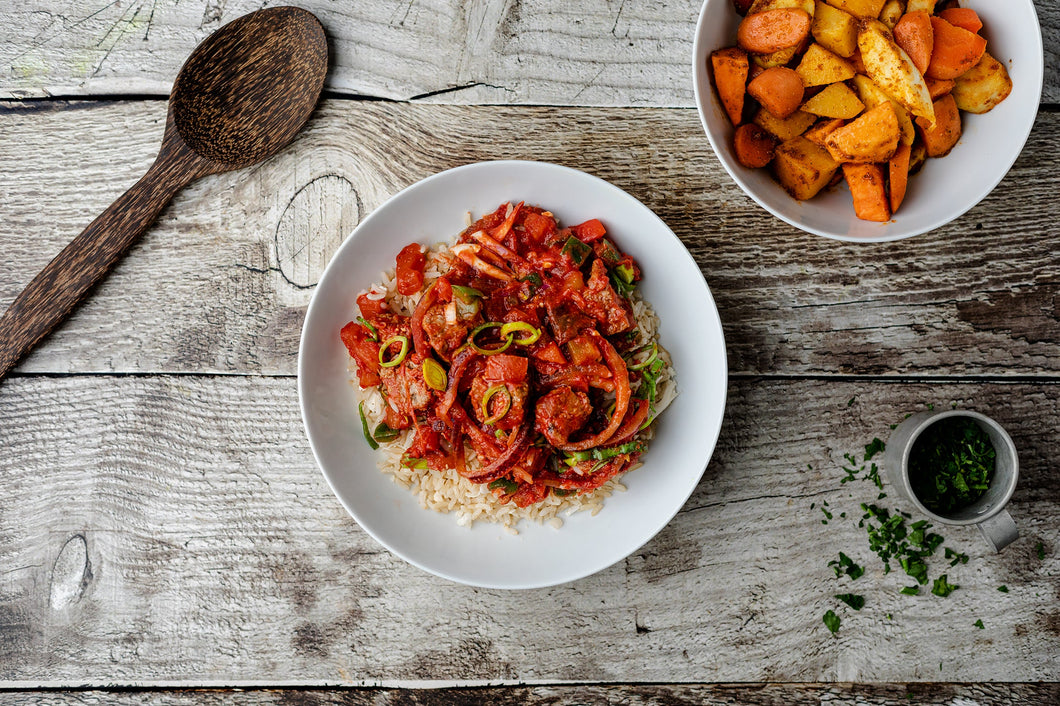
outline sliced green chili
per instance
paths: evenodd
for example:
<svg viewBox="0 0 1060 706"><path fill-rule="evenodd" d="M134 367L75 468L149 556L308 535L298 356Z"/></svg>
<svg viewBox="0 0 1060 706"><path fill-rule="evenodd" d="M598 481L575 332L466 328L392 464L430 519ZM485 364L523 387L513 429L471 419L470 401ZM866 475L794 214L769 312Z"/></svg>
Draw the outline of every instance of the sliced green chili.
<svg viewBox="0 0 1060 706"><path fill-rule="evenodd" d="M382 443L387 443L393 441L400 435L400 431L390 428L385 422L378 424L372 435L375 441Z"/></svg>
<svg viewBox="0 0 1060 706"><path fill-rule="evenodd" d="M506 415L510 409L512 400L509 392L505 384L497 384L489 388L484 394L481 403L482 416L484 424L492 424L498 421ZM500 412L490 416L489 409L489 404L492 398L497 394L503 392L505 402Z"/></svg>
<svg viewBox="0 0 1060 706"><path fill-rule="evenodd" d="M480 325L471 331L468 340L468 345L477 352L483 355L492 355L503 352L513 343L513 337L510 335L505 338L504 342L493 348L486 348L478 345L475 340L478 334L487 329L492 328L500 328L505 325L500 322L488 322Z"/></svg>
<svg viewBox="0 0 1060 706"><path fill-rule="evenodd" d="M371 449L375 450L379 449L379 445L370 434L367 417L364 411L364 403L362 400L358 406L359 415L362 427L364 437Z"/></svg>
<svg viewBox="0 0 1060 706"><path fill-rule="evenodd" d="M648 357L643 361L631 365L627 365L627 369L631 371L638 371L648 367L657 360L659 351L657 342L652 342L650 347L651 351Z"/></svg>
<svg viewBox="0 0 1060 706"><path fill-rule="evenodd" d="M472 287L453 284L450 288L464 299L481 298L485 295L479 290Z"/></svg>
<svg viewBox="0 0 1060 706"><path fill-rule="evenodd" d="M444 391L447 387L448 380L446 372L442 365L432 358L426 358L422 365L422 371L425 383L432 389L439 391Z"/></svg>
<svg viewBox="0 0 1060 706"><path fill-rule="evenodd" d="M371 340L378 342L379 340L379 335L378 331L375 326L361 316L358 316L356 319L361 325L365 327L370 331L371 335Z"/></svg>
<svg viewBox="0 0 1060 706"><path fill-rule="evenodd" d="M401 335L397 335L390 338L381 345L378 356L380 365L386 368L397 366L403 362L407 355L409 348L409 341L408 337ZM384 355L394 343L401 343L400 351L389 361L384 361Z"/></svg>
<svg viewBox="0 0 1060 706"><path fill-rule="evenodd" d="M525 332L529 335L518 338L513 338L513 342L518 345L530 345L536 342L542 336L542 331L536 328L530 324L522 321L516 321L503 324L500 331L501 337L508 337L517 332Z"/></svg>

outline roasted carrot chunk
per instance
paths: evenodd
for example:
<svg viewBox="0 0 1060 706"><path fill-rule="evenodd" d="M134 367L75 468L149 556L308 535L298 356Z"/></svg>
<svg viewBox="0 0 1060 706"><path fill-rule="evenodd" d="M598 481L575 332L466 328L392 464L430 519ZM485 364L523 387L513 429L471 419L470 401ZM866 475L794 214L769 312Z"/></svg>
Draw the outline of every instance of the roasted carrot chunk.
<svg viewBox="0 0 1060 706"><path fill-rule="evenodd" d="M950 79L941 79L925 78L930 97L934 101L950 92L955 87L955 81Z"/></svg>
<svg viewBox="0 0 1060 706"><path fill-rule="evenodd" d="M903 201L907 190L911 151L910 145L900 144L892 158L888 161L889 193L890 209L892 214L896 212Z"/></svg>
<svg viewBox="0 0 1060 706"><path fill-rule="evenodd" d="M889 221L891 215L885 189L883 172L879 164L857 164L847 163L842 165L843 172L853 198L853 204L856 216L860 219L881 222Z"/></svg>
<svg viewBox="0 0 1060 706"><path fill-rule="evenodd" d="M809 14L804 10L792 8L779 8L749 15L742 20L737 30L737 39L739 46L749 52L759 54L768 54L799 45L808 37L811 21Z"/></svg>
<svg viewBox="0 0 1060 706"><path fill-rule="evenodd" d="M733 125L739 125L742 121L742 117L749 65L747 54L741 49L737 47L729 47L715 51L711 55L711 61L713 69L716 89L723 106Z"/></svg>
<svg viewBox="0 0 1060 706"><path fill-rule="evenodd" d="M936 122L932 125L922 118L916 118L928 157L940 157L945 155L950 151L960 138L962 132L960 115L955 101L952 94L946 94L934 102Z"/></svg>
<svg viewBox="0 0 1060 706"><path fill-rule="evenodd" d="M804 85L802 79L794 70L784 67L767 68L747 85L747 92L753 97L767 110L780 118L786 118L795 112L801 105L804 94Z"/></svg>
<svg viewBox="0 0 1060 706"><path fill-rule="evenodd" d="M974 33L978 33L983 26L983 24L976 11L970 8L953 7L945 9L938 13L938 16L953 25Z"/></svg>
<svg viewBox="0 0 1060 706"><path fill-rule="evenodd" d="M738 161L744 166L751 168L758 168L765 167L773 159L777 142L775 137L755 124L748 123L738 127L734 134L734 150Z"/></svg>
<svg viewBox="0 0 1060 706"><path fill-rule="evenodd" d="M924 10L905 13L898 21L893 30L894 40L909 56L918 70L923 74L927 71L933 51L934 35L931 16Z"/></svg>
<svg viewBox="0 0 1060 706"><path fill-rule="evenodd" d="M931 57L925 76L940 79L955 79L976 65L986 50L986 40L980 36L963 28L955 26L940 17L932 17L931 22L934 34L934 40Z"/></svg>

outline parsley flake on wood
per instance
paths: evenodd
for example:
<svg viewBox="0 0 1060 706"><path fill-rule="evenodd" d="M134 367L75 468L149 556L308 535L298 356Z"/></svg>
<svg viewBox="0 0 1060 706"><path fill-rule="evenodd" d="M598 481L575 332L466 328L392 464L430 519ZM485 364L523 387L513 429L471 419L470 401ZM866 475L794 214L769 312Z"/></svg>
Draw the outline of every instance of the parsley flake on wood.
<svg viewBox="0 0 1060 706"><path fill-rule="evenodd" d="M841 622L840 618L837 616L833 610L829 609L823 616L823 622L833 635L839 630Z"/></svg>
<svg viewBox="0 0 1060 706"><path fill-rule="evenodd" d="M1002 585L997 588L998 592L1008 593L1009 591L1008 587L1006 585Z"/></svg>
<svg viewBox="0 0 1060 706"><path fill-rule="evenodd" d="M899 592L905 595L919 595L919 586L917 585L910 586L904 587Z"/></svg>
<svg viewBox="0 0 1060 706"><path fill-rule="evenodd" d="M865 604L865 600L864 596L850 593L846 593L844 594L835 594L835 597L845 603L853 609L857 611L861 610Z"/></svg>
<svg viewBox="0 0 1060 706"><path fill-rule="evenodd" d="M1044 545L1040 540L1036 545L1036 549L1035 549L1038 560L1044 560L1045 556Z"/></svg>
<svg viewBox="0 0 1060 706"><path fill-rule="evenodd" d="M864 574L864 568L858 565L843 552L839 552L839 559L830 561L827 565L834 570L837 579L845 572L853 581L859 578Z"/></svg>
<svg viewBox="0 0 1060 706"><path fill-rule="evenodd" d="M931 592L935 595L942 597L945 597L960 587L958 585L950 584L947 580L947 574L943 574L936 579L935 580Z"/></svg>
<svg viewBox="0 0 1060 706"><path fill-rule="evenodd" d="M977 620L974 624L974 626L980 629L985 629L985 625L983 623L981 619L977 619Z"/></svg>

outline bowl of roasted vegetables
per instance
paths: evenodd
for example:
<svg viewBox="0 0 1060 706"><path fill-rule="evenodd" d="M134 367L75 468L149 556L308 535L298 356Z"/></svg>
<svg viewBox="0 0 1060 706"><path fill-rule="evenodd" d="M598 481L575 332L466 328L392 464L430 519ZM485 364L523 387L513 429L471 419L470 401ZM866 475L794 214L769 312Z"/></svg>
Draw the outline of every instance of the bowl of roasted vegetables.
<svg viewBox="0 0 1060 706"><path fill-rule="evenodd" d="M715 153L732 178L756 202L782 220L804 231L846 241L891 241L923 233L952 222L986 197L1008 172L1026 142L1038 111L1043 75L1043 46L1032 0L989 1L957 0L707 0L700 13L694 51L694 85L700 117Z"/></svg>

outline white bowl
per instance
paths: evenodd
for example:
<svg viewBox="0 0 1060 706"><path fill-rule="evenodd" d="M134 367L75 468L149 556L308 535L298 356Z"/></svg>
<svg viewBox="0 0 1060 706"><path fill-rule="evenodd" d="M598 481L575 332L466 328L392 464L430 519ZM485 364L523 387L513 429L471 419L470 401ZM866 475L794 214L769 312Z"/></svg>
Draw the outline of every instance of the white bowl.
<svg viewBox="0 0 1060 706"><path fill-rule="evenodd" d="M897 240L929 231L956 219L988 195L1011 168L1026 141L1038 112L1043 78L1043 45L1037 17L1032 0L969 0L961 5L975 9L982 19L989 52L1006 66L1014 85L1012 93L988 114L962 114L963 135L953 151L942 159L929 159L922 170L910 178L909 190L902 205L890 222L878 223L859 220L855 216L846 182L803 203L791 197L773 180L767 169L750 170L737 162L732 147L733 128L713 88L709 63L712 50L735 44L736 29L741 18L733 9L732 0L706 0L699 16L693 50L693 74L695 95L701 121L716 155L730 175L753 200L780 219L804 231L843 241L874 242Z"/></svg>
<svg viewBox="0 0 1060 706"><path fill-rule="evenodd" d="M365 531L398 556L431 573L466 584L499 588L526 588L553 585L586 576L623 559L650 539L676 514L696 486L710 458L720 430L727 389L727 368L722 328L713 299L698 266L671 230L643 204L613 185L579 171L546 163L504 161L473 164L434 175L400 192L364 220L338 250L323 274L307 312L300 345L298 387L304 424L315 457L337 497ZM338 336L341 327L356 315L355 296L393 265L397 251L413 240L427 245L449 239L464 229L467 210L477 217L503 203L522 200L551 210L564 225L600 217L619 246L638 260L643 272L642 292L660 318L660 340L672 355L680 395L660 417L657 434L643 458L644 466L622 477L629 491L613 495L595 517L580 512L566 519L562 528L523 522L516 537L496 525L479 523L470 529L457 524L455 517L423 509L414 495L377 469L375 456L362 437L354 393L348 381L348 355Z"/></svg>

